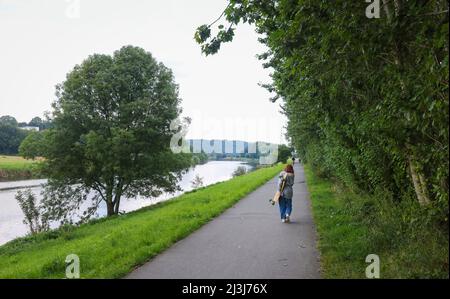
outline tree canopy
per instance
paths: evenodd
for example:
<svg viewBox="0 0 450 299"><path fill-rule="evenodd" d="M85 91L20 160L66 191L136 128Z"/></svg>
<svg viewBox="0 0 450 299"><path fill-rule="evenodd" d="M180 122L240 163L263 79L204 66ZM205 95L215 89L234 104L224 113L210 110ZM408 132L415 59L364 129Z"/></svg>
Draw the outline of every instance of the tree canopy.
<svg viewBox="0 0 450 299"><path fill-rule="evenodd" d="M38 127L40 129L38 130L43 130L47 129L51 127L51 120L50 120L48 115L47 114L46 119L42 119L41 117L36 117L32 118L30 122L29 121L28 126Z"/></svg>
<svg viewBox="0 0 450 299"><path fill-rule="evenodd" d="M3 125L7 125L15 127L19 126L18 125L18 123L16 119L12 116L8 115L5 115L0 117L0 124Z"/></svg>
<svg viewBox="0 0 450 299"><path fill-rule="evenodd" d="M46 139L46 134L48 134L48 131L41 131L37 132L33 131L28 134L23 140L20 145L18 151L19 155L27 159L33 159L44 156L47 144Z"/></svg>

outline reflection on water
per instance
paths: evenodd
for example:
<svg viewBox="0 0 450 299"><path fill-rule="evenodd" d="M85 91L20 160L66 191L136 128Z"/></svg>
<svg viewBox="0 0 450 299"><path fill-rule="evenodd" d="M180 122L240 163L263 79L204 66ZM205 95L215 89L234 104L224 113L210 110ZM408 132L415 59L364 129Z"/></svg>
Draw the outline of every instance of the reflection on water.
<svg viewBox="0 0 450 299"><path fill-rule="evenodd" d="M183 191L172 194L163 194L159 197L153 198L135 197L137 198L121 198L120 211L128 212L169 199L186 191L192 190L191 182L197 174L202 178L205 186L230 179L234 170L239 166L243 165L248 168L249 166L237 161L212 161L203 165L199 165L189 170L182 178L179 184ZM0 244L3 244L15 238L26 235L28 231L27 226L23 224L23 214L15 198L15 193L21 189L7 190L2 189L14 187L23 187L45 183L47 180L26 180L28 181L4 182L0 182ZM102 202L98 210L98 217L102 217L106 215L106 205ZM41 185L30 189L39 196L42 189Z"/></svg>

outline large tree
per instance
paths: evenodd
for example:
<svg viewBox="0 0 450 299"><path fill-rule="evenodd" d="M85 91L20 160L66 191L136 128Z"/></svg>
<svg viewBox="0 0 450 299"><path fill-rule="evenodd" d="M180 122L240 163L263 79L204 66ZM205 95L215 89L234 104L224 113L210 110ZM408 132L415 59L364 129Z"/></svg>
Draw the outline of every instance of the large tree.
<svg viewBox="0 0 450 299"><path fill-rule="evenodd" d="M53 218L67 218L67 213L76 208L95 190L93 205L88 211L88 215L97 209L98 204L102 201L106 202L108 216L118 214L122 196L133 197L139 194L145 196L155 196L163 192L174 192L177 188L177 182L183 170L189 166L190 157L182 154L174 154L170 149L170 139L174 133L170 128L170 122L180 115L178 91L171 70L155 60L152 55L141 48L126 46L115 52L112 56L95 54L89 57L69 73L66 80L57 86L57 99L54 105L52 127L45 135L45 160L44 171L50 179L44 200Z"/></svg>

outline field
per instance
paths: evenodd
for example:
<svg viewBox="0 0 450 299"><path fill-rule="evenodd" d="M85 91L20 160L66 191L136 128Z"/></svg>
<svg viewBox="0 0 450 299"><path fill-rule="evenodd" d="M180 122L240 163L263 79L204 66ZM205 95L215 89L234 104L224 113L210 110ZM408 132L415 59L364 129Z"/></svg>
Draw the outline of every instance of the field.
<svg viewBox="0 0 450 299"><path fill-rule="evenodd" d="M1 155L0 158L0 169L9 170L24 170L32 168L38 161L28 160L23 158L19 156L7 156Z"/></svg>
<svg viewBox="0 0 450 299"><path fill-rule="evenodd" d="M36 178L39 176L37 172L37 167L39 163L39 160L28 160L18 156L10 156L0 155L0 181L6 181L26 179Z"/></svg>
<svg viewBox="0 0 450 299"><path fill-rule="evenodd" d="M281 170L282 165L259 169L254 172L184 194L172 200L117 217L100 219L78 227L69 226L45 233L14 240L0 247L0 278L65 278L65 258L70 254L76 254L80 258L81 278L117 278L122 277L128 273L135 267L144 263L177 241L185 237L224 211L249 193L275 176Z"/></svg>

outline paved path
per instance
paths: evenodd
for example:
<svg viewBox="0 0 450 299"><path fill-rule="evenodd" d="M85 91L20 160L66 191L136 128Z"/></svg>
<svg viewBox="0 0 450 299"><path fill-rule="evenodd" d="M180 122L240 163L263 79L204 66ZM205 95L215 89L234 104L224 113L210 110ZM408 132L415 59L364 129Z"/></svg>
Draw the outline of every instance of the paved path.
<svg viewBox="0 0 450 299"><path fill-rule="evenodd" d="M219 216L186 238L180 241L141 267L129 274L126 278L213 279L257 279L320 278L319 267L319 257L315 244L315 229L311 214L311 209L302 166L295 164L295 179L293 205L293 211L290 224L281 223L277 206L271 206L268 202L276 189L276 178L270 181L250 194Z"/></svg>

